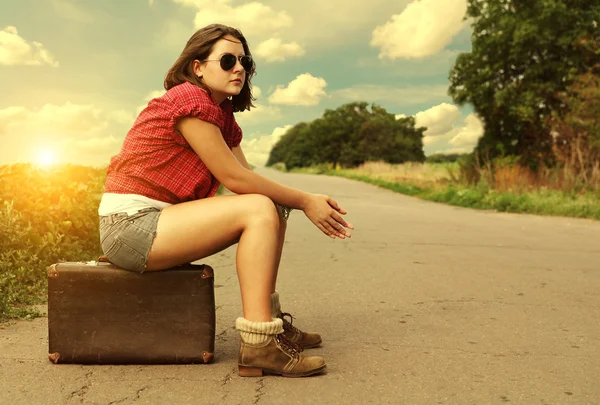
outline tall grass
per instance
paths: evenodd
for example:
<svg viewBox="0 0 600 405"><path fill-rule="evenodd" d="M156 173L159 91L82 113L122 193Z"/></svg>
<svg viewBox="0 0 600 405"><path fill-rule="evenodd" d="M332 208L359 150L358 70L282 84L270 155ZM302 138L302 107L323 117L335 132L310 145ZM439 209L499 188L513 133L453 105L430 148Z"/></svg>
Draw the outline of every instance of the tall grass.
<svg viewBox="0 0 600 405"><path fill-rule="evenodd" d="M419 163L411 162L403 164L390 164L383 162L368 162L358 167L355 171L358 173L386 181L395 182L409 182L415 185L422 186L429 186L439 184L445 184L456 180L456 171L460 168L456 162L448 163Z"/></svg>
<svg viewBox="0 0 600 405"><path fill-rule="evenodd" d="M567 193L592 192L600 190L600 162L597 161L587 167L587 171L567 161L562 166L558 165L554 167L541 167L534 171L529 168L519 165L513 156L492 161L487 160L482 163L477 159L459 161L460 169L459 180L471 184L476 184L483 181L493 189L500 191L508 191L525 192L548 189Z"/></svg>
<svg viewBox="0 0 600 405"><path fill-rule="evenodd" d="M366 182L404 194L452 205L481 209L492 209L503 212L526 213L600 219L600 174L596 172L585 181L570 171L563 168L543 169L536 173L513 162L500 160L493 163L479 164L462 161L446 163L409 163L394 165L381 162L368 162L356 168L345 169L324 165L302 169L295 169L296 172L335 175Z"/></svg>

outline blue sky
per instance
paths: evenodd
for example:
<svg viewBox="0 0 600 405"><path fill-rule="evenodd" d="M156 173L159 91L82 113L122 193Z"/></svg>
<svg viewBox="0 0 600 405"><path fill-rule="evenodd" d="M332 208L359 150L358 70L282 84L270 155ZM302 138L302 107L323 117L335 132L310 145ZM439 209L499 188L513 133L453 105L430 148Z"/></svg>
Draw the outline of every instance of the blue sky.
<svg viewBox="0 0 600 405"><path fill-rule="evenodd" d="M104 166L118 150L137 114L151 98L161 94L164 76L195 30L213 21L238 27L246 36L257 65L257 76L252 80L258 94L257 109L236 115L244 134L243 148L251 163L262 165L272 146L287 128L301 121L310 121L322 115L323 111L353 101L375 103L398 115L416 115L418 125L426 126L425 153L471 151L482 131L481 123L468 106L457 108L447 94L449 72L458 53L470 50L470 27L462 20L467 0L383 0L368 2L354 0L256 1L219 0L3 0L0 4L0 113L0 163L55 161Z"/></svg>

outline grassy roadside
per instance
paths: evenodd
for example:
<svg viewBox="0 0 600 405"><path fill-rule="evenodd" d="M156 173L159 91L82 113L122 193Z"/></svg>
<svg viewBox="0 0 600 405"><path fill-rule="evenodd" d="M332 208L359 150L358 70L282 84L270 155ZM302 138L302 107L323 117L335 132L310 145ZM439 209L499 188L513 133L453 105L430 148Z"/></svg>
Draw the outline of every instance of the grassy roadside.
<svg viewBox="0 0 600 405"><path fill-rule="evenodd" d="M500 212L523 213L543 215L573 217L600 220L600 194L589 191L582 193L578 193L547 189L540 189L529 191L499 191L482 184L475 186L462 185L445 176L435 176L430 166L425 176L405 172L401 177L375 173L359 169L332 169L319 167L312 168L295 169L291 172L337 176L360 181L371 184L403 194L450 205L477 209L496 210Z"/></svg>

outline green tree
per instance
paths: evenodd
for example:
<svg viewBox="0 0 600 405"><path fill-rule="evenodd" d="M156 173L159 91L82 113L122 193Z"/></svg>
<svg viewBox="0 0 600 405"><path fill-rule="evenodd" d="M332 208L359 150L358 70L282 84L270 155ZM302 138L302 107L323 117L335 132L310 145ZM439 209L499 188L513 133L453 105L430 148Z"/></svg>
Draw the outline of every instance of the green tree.
<svg viewBox="0 0 600 405"><path fill-rule="evenodd" d="M587 184L594 180L594 176L600 176L600 75L593 69L587 73L579 76L559 97L568 107L568 113L561 115L553 114L549 121L556 139L556 153L564 168L570 169ZM600 70L600 64L596 67Z"/></svg>
<svg viewBox="0 0 600 405"><path fill-rule="evenodd" d="M396 164L408 161L417 161L422 162L426 159L423 150L423 134L426 129L425 127L415 128L415 121L414 117L408 117L396 119L394 114L387 113L385 109L375 105L371 108L373 112L369 119L362 125L360 133L360 142L357 149L366 161L383 160L388 163Z"/></svg>
<svg viewBox="0 0 600 405"><path fill-rule="evenodd" d="M291 146L295 141L301 130L309 125L306 123L302 122L297 124L288 130L279 140L273 147L270 152L268 160L266 164L267 166L271 166L277 163L286 161L286 156L289 151Z"/></svg>
<svg viewBox="0 0 600 405"><path fill-rule="evenodd" d="M367 102L354 102L345 104L333 110L328 109L324 112L321 124L320 148L323 150L322 163L331 163L334 165L340 164L347 167L352 167L364 162L364 157L359 154L357 150L357 146L360 139L360 130L362 125L370 116Z"/></svg>
<svg viewBox="0 0 600 405"><path fill-rule="evenodd" d="M288 169L310 166L316 164L325 163L347 167L354 167L368 160L382 160L392 163L398 163L408 161L424 161L422 137L426 128L415 128L415 121L413 117L396 120L395 115L376 105L372 105L369 111L367 102L353 102L341 106L334 110L327 109L321 117L309 123L299 124L290 129L273 148L268 159L267 166L283 161Z"/></svg>
<svg viewBox="0 0 600 405"><path fill-rule="evenodd" d="M547 120L553 112L561 116L567 109L557 95L566 89L576 76L586 71L597 62L598 55L590 53L583 38L598 38L598 22L600 14L600 3L596 0L469 0L466 18L473 20L472 52L460 54L450 73L450 94L458 105L470 103L484 122L485 131L476 148L476 153L488 153L492 157L505 154L521 156L521 163L534 168L543 163L551 163L553 159L551 130Z"/></svg>
<svg viewBox="0 0 600 405"><path fill-rule="evenodd" d="M291 169L299 167L308 166L319 163L318 152L318 145L316 141L316 135L313 130L313 124L302 126L298 129L297 134L294 139L293 143L290 144L283 160L287 169Z"/></svg>

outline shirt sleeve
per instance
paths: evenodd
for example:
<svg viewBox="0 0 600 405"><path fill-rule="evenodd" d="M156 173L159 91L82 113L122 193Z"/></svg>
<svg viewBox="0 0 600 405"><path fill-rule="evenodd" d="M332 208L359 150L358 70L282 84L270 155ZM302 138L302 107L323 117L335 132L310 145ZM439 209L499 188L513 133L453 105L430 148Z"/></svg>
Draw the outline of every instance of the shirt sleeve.
<svg viewBox="0 0 600 405"><path fill-rule="evenodd" d="M188 116L195 117L199 119L213 124L220 128L224 126L224 119L222 109L212 101L208 93L199 87L190 84L189 86L183 87L173 94L173 101L175 106L172 119L174 124L181 118Z"/></svg>

